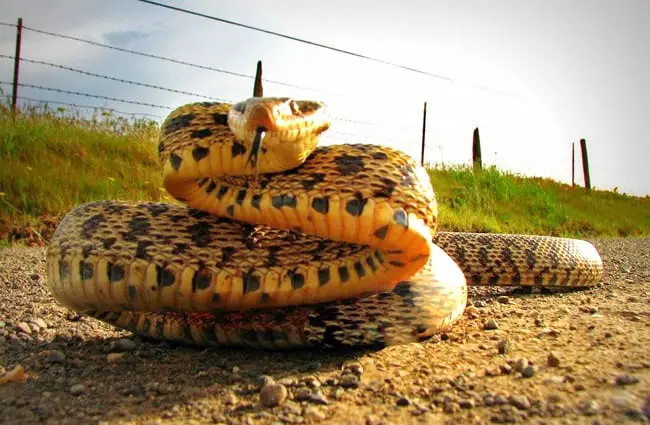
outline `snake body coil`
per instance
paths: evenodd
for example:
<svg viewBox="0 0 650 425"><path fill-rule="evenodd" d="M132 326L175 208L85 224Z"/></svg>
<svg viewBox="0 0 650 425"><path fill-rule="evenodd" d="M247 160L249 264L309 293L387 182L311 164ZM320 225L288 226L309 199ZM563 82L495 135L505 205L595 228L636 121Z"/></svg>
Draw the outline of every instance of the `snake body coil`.
<svg viewBox="0 0 650 425"><path fill-rule="evenodd" d="M402 152L374 145L342 145L316 147L319 135L330 126L321 103L280 98L254 98L237 104L205 103L186 105L172 112L162 125L159 149L167 191L186 205L100 201L80 206L69 213L59 226L47 253L48 277L53 294L65 305L120 327L149 337L206 345L239 345L274 348L321 345L330 346L399 344L424 339L452 324L462 314L467 299L466 278L470 284L556 285L586 286L600 280L603 265L594 247L586 242L537 236L434 233L437 225L437 205L427 172Z"/></svg>

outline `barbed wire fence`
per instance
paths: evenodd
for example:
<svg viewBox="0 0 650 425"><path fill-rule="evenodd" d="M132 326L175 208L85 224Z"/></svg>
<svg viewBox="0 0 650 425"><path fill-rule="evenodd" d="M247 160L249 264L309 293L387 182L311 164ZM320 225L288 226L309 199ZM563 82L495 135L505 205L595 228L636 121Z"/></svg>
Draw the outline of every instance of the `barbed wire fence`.
<svg viewBox="0 0 650 425"><path fill-rule="evenodd" d="M168 105L162 105L138 99L128 99L76 90L73 88L51 87L41 84L19 81L19 64L24 62L32 65L51 68L91 78L100 79L123 85L128 85L188 96L197 100L219 101L233 103L232 99L227 99L142 81L137 81L120 76L103 74L80 68L52 62L33 57L21 57L20 52L22 33L24 31L55 39L66 40L145 58L254 81L255 76L230 70L181 60L174 58L106 44L91 40L23 25L21 17L16 24L0 22L0 26L15 28L17 32L16 49L15 55L0 54L0 61L14 61L14 82L0 81L0 91L5 86L13 88L12 105L16 108L18 101L42 104L55 104L112 113L161 121L164 116L145 112L128 112L106 105L92 105L17 95L19 87L32 89L37 91L63 94L114 103L126 104L158 109L165 114L176 107ZM370 134L362 129L391 127L395 129L422 132L421 163L425 164L426 134L426 103L425 101L422 127L402 125L390 122L374 122L354 117L332 116L333 121L347 124L362 131L348 131L332 128L328 133L328 137L337 141L384 142L400 146L404 141L387 135ZM459 82L447 77L356 53L265 30L233 22L227 21L225 23L236 25L305 43L372 61L452 82ZM265 83L301 90L332 94L336 96L350 97L350 93L338 93L320 88L294 84L288 82L262 78ZM174 10L216 20L221 19L178 8L170 8ZM510 96L511 94L472 84L467 84L472 87ZM479 157L474 156L465 164L481 164L479 147ZM438 143L439 155L444 166L443 147ZM168 5L147 1L143 2L168 8ZM585 182L589 181L588 169L585 169ZM445 150L453 150L451 146ZM428 148L436 149L435 145Z"/></svg>
<svg viewBox="0 0 650 425"><path fill-rule="evenodd" d="M65 40L146 58L246 79L254 80L254 76L229 70L136 50L123 48L86 39L23 25L20 19L17 25L0 21L0 26L16 28L18 34L17 38L16 55L0 54L0 61L12 61L16 64L14 81L0 81L0 87L12 87L15 94L11 104L21 101L40 104L52 103L86 109L95 109L134 117L138 116L161 121L166 113L175 108L169 105L163 105L137 99L128 99L96 93L80 91L72 88L54 87L22 81L19 77L19 65L25 63L41 67L45 67L125 85L129 85L189 96L195 100L219 101L232 103L233 100L147 82L129 79L122 76L93 72L89 70L49 61L34 57L20 56L22 32L31 32L45 37ZM159 109L163 114L159 115L146 112L127 112L108 105L83 105L78 102L66 102L59 100L48 100L35 96L17 96L18 88L26 88L44 92L56 93L105 101L111 103L127 104ZM358 141L362 142L375 140L397 145L402 141L385 135L369 135L364 130L350 131L338 130L334 125L327 135L330 141ZM391 127L395 129L418 131L419 127L383 122L374 122L354 117L332 116L333 121L347 124L357 128L371 127L376 128ZM337 93L316 87L312 87L266 78L262 78L265 83L315 92L328 93L338 96L351 96L348 94Z"/></svg>
<svg viewBox="0 0 650 425"><path fill-rule="evenodd" d="M141 112L128 112L105 105L83 105L77 102L66 102L58 100L49 100L33 96L18 96L18 88L27 88L45 92L56 93L101 100L109 102L142 106L159 109L163 112L167 112L175 108L168 105L162 105L135 99L127 99L59 87L50 87L21 81L18 65L23 63L56 69L88 77L129 85L189 96L197 100L219 101L232 103L233 100L145 82L128 79L121 76L103 74L59 63L55 63L37 58L19 56L22 32L32 32L46 37L62 39L129 54L217 73L253 80L255 76L242 73L135 50L118 47L78 37L71 36L22 25L20 18L18 24L0 22L0 26L17 28L17 55L0 54L0 61L14 61L16 65L14 81L0 81L0 87L12 87L15 94L12 99L12 105L23 101L43 104L50 103L86 109L94 109L111 112L122 115L147 117L151 119L162 120L163 115ZM333 121L359 126L388 127L417 130L417 127L409 127L392 123L373 122L352 117L332 116ZM363 131L356 132L331 130L328 135L331 139L347 140L351 139L363 141L369 138ZM304 86L276 80L264 78L263 82L291 88L316 92L328 92L321 88ZM373 136L371 140L381 140L394 143L400 143L396 138ZM345 94L329 92L338 96L346 96Z"/></svg>

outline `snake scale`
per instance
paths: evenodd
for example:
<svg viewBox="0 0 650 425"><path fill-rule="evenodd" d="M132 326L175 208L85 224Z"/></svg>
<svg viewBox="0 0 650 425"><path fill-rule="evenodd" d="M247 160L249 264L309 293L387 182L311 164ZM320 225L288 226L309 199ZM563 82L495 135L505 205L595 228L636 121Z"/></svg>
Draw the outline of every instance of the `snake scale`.
<svg viewBox="0 0 650 425"><path fill-rule="evenodd" d="M61 222L47 251L48 279L53 295L67 307L146 337L200 345L245 346L280 349L307 346L382 346L423 340L453 324L463 313L467 299L467 284L500 285L587 286L601 280L603 265L597 250L586 241L538 236L435 232L438 224L436 199L427 172L403 152L385 147L362 144L317 146L318 138L330 125L323 103L282 98L255 97L239 103L196 103L178 107L162 123L159 150L167 192L184 204L104 200L81 205L69 212Z"/></svg>

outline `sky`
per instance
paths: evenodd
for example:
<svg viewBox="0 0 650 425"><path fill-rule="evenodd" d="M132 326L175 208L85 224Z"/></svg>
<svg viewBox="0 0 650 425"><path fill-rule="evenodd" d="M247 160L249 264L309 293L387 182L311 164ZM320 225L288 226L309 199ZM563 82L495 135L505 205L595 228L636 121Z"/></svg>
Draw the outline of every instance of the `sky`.
<svg viewBox="0 0 650 425"><path fill-rule="evenodd" d="M452 165L471 163L473 129L479 127L484 164L527 176L549 177L567 183L571 183L571 148L576 145L576 184L583 184L579 139L587 141L592 186L640 196L650 195L650 145L645 124L650 114L650 2L646 0L457 0L453 1L421 0L296 1L292 0L217 2L206 0L160 2L425 71L431 76L133 0L59 0L3 0L2 23L14 24L19 16L26 27L207 66L248 76L242 77L141 56L24 30L21 57L235 102L251 96L256 61L263 60L265 95L323 100L334 121L321 143L376 143L400 149L420 159L424 101L427 105L425 163ZM21 63L20 82L171 107L207 98L125 84L38 64ZM100 106L131 113L149 113L158 121L172 110L20 87L19 97ZM14 56L15 28L0 25L0 55ZM0 56L0 82L12 81L13 61ZM11 94L11 86L2 84L2 93Z"/></svg>

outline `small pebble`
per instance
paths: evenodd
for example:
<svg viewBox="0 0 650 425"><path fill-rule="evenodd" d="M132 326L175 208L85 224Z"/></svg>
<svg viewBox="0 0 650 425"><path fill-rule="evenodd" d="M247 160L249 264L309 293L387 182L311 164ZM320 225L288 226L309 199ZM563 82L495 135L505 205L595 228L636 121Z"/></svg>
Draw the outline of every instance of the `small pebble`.
<svg viewBox="0 0 650 425"><path fill-rule="evenodd" d="M288 387L296 386L297 382L294 378L288 377L286 377L281 379L277 382Z"/></svg>
<svg viewBox="0 0 650 425"><path fill-rule="evenodd" d="M258 388L260 388L260 389L266 385L274 382L274 378L268 375L261 375L257 377Z"/></svg>
<svg viewBox="0 0 650 425"><path fill-rule="evenodd" d="M520 357L515 360L514 365L514 369L520 372L522 372L524 368L528 366L530 363L527 358L523 357Z"/></svg>
<svg viewBox="0 0 650 425"><path fill-rule="evenodd" d="M617 385L621 385L622 386L635 384L639 382L638 378L632 375L624 374L625 375L621 375L617 376L615 381Z"/></svg>
<svg viewBox="0 0 650 425"><path fill-rule="evenodd" d="M295 390L294 395L294 399L297 401L305 401L310 399L311 395L311 391L310 389L305 387L302 387Z"/></svg>
<svg viewBox="0 0 650 425"><path fill-rule="evenodd" d="M344 373L348 372L360 377L363 373L363 368L361 364L356 362L352 363L351 363L344 365L343 369L343 373Z"/></svg>
<svg viewBox="0 0 650 425"><path fill-rule="evenodd" d="M405 407L403 406L408 406L411 404L411 400L407 397L403 396L397 399L396 403L399 406Z"/></svg>
<svg viewBox="0 0 650 425"><path fill-rule="evenodd" d="M504 364L499 366L500 371L504 374L509 374L511 373L513 369L512 368L509 364Z"/></svg>
<svg viewBox="0 0 650 425"><path fill-rule="evenodd" d="M38 328L43 329L47 329L48 325L47 324L42 318L38 317L33 319L30 322L36 325Z"/></svg>
<svg viewBox="0 0 650 425"><path fill-rule="evenodd" d="M503 405L508 403L508 398L501 394L496 394L498 395L494 396L494 401L496 405Z"/></svg>
<svg viewBox="0 0 650 425"><path fill-rule="evenodd" d="M526 410L530 408L531 406L530 402L526 396L522 395L512 395L509 399L510 404L521 410Z"/></svg>
<svg viewBox="0 0 650 425"><path fill-rule="evenodd" d="M464 313L468 318L473 319L477 318L480 314L479 310L474 306L469 306L465 309Z"/></svg>
<svg viewBox="0 0 650 425"><path fill-rule="evenodd" d="M495 320L497 319L490 319L486 321L483 327L484 330L494 330L498 329L498 322Z"/></svg>
<svg viewBox="0 0 650 425"><path fill-rule="evenodd" d="M589 399L582 402L580 408L583 413L588 416L592 416L597 414L599 412L600 408L596 400Z"/></svg>
<svg viewBox="0 0 650 425"><path fill-rule="evenodd" d="M321 383L317 378L313 377L307 377L300 380L310 388L320 388L321 384Z"/></svg>
<svg viewBox="0 0 650 425"><path fill-rule="evenodd" d="M51 363L53 364L58 363L62 363L66 360L66 356L64 352L59 350L44 350L40 352L39 351L38 356L46 363Z"/></svg>
<svg viewBox="0 0 650 425"><path fill-rule="evenodd" d="M32 330L29 325L25 322L20 322L16 325L16 329L20 332L22 332L28 335L30 335L32 334Z"/></svg>
<svg viewBox="0 0 650 425"><path fill-rule="evenodd" d="M328 405L329 403L328 399L325 397L321 391L318 390L310 394L310 396L309 401L316 404L324 405Z"/></svg>
<svg viewBox="0 0 650 425"><path fill-rule="evenodd" d="M498 376L501 374L500 370L496 367L489 367L484 370L486 376Z"/></svg>
<svg viewBox="0 0 650 425"><path fill-rule="evenodd" d="M561 384L565 382L565 378L562 376L551 376L546 378L542 381L546 384L553 384L557 385Z"/></svg>
<svg viewBox="0 0 650 425"><path fill-rule="evenodd" d="M115 363L119 361L123 358L125 354L120 352L121 353L108 353L106 359L108 363Z"/></svg>
<svg viewBox="0 0 650 425"><path fill-rule="evenodd" d="M577 383L573 385L574 390L577 391L584 391L586 390L586 386L585 385L580 383Z"/></svg>
<svg viewBox="0 0 650 425"><path fill-rule="evenodd" d="M459 406L464 409L471 409L475 407L475 401L471 399L466 399L459 401Z"/></svg>
<svg viewBox="0 0 650 425"><path fill-rule="evenodd" d="M365 425L379 425L384 424L384 422L376 416L372 415L368 415L365 420Z"/></svg>
<svg viewBox="0 0 650 425"><path fill-rule="evenodd" d="M121 353L133 351L137 347L137 343L131 339L123 338L112 342L110 346L110 353Z"/></svg>
<svg viewBox="0 0 650 425"><path fill-rule="evenodd" d="M547 362L548 366L553 367L558 367L560 364L560 359L557 353L555 352L550 352L547 357Z"/></svg>
<svg viewBox="0 0 650 425"><path fill-rule="evenodd" d="M85 386L82 384L76 384L71 386L69 391L71 395L78 396L84 393L85 391Z"/></svg>
<svg viewBox="0 0 650 425"><path fill-rule="evenodd" d="M632 409L636 409L641 403L639 398L632 394L624 392L614 395L610 400L611 404L618 410L627 411Z"/></svg>
<svg viewBox="0 0 650 425"><path fill-rule="evenodd" d="M334 377L329 377L325 379L325 384L329 386L334 386L338 384L338 380Z"/></svg>
<svg viewBox="0 0 650 425"><path fill-rule="evenodd" d="M523 377L529 378L534 376L536 372L536 367L532 365L529 365L524 368L523 368L521 372Z"/></svg>
<svg viewBox="0 0 650 425"><path fill-rule="evenodd" d="M358 376L348 373L343 375L342 374L340 381L340 385L345 388L358 388L360 384L360 380L359 380Z"/></svg>
<svg viewBox="0 0 650 425"><path fill-rule="evenodd" d="M498 297L497 296L497 301L500 303L504 304L508 304L510 302L510 298L507 296L503 295Z"/></svg>
<svg viewBox="0 0 650 425"><path fill-rule="evenodd" d="M281 384L275 383L271 383L265 385L260 392L260 400L262 404L266 407L274 407L279 405L283 403L287 398L288 392L285 386Z"/></svg>
<svg viewBox="0 0 650 425"><path fill-rule="evenodd" d="M509 340L501 340L497 345L498 350L499 354L500 354L504 355L509 353L510 351L510 344Z"/></svg>

